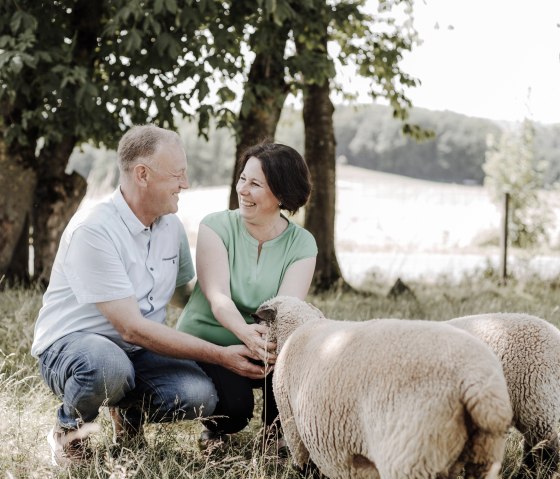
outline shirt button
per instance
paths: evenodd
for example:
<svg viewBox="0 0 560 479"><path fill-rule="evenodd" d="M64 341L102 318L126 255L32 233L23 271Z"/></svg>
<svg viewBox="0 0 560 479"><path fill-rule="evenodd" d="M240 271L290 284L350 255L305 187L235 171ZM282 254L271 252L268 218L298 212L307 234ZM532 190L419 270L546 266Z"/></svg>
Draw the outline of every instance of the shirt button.
<svg viewBox="0 0 560 479"><path fill-rule="evenodd" d="M155 269L152 267L149 268L151 272L152 271Z"/></svg>
<svg viewBox="0 0 560 479"><path fill-rule="evenodd" d="M153 297L151 296L149 297L150 301L153 300Z"/></svg>

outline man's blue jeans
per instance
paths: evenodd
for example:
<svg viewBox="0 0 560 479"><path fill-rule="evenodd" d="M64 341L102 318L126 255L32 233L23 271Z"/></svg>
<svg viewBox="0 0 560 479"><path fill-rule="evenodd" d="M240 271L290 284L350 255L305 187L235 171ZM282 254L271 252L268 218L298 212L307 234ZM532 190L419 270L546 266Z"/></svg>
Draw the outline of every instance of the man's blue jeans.
<svg viewBox="0 0 560 479"><path fill-rule="evenodd" d="M210 416L213 412L217 402L217 394L212 382L194 361L171 358L145 350L127 353L106 337L92 333L76 332L59 339L40 355L39 362L41 375L51 389L63 402L58 411L59 425L66 428L77 428L80 423L93 421L97 417L100 406L118 406L123 410L124 418L137 428L144 418L151 422L164 422Z"/></svg>

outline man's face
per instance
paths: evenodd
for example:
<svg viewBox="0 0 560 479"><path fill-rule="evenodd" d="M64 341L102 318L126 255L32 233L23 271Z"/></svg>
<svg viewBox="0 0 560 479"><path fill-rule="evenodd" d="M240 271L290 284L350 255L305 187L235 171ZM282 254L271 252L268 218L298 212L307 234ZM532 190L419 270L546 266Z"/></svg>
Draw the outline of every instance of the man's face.
<svg viewBox="0 0 560 479"><path fill-rule="evenodd" d="M179 193L184 189L189 187L187 171L187 161L185 153L180 144L176 143L160 145L149 164L146 164L148 181L148 200L150 204L145 206L153 212L155 217L178 212Z"/></svg>

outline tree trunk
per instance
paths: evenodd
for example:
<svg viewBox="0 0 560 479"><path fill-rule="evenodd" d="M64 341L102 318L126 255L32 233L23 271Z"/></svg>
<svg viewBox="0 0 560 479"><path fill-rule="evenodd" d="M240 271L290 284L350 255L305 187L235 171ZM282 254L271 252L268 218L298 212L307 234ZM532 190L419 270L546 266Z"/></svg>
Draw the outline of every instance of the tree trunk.
<svg viewBox="0 0 560 479"><path fill-rule="evenodd" d="M36 173L30 168L25 165L21 155L16 152L8 150L0 134L0 189L1 193L0 198L0 284L2 284L1 278L5 277L6 284L28 284L30 279L28 263L29 259L29 212L31 211L33 195L36 184Z"/></svg>
<svg viewBox="0 0 560 479"><path fill-rule="evenodd" d="M246 148L266 139L274 139L276 129L288 91L288 87L285 80L283 56L288 34L286 27L271 27L271 43L266 52L258 52L251 67L246 84L238 121L238 138L236 146L236 156L230 192L229 209L236 209L238 205L238 199L236 191L237 175L240 157Z"/></svg>
<svg viewBox="0 0 560 479"><path fill-rule="evenodd" d="M304 92L304 101L303 114L305 133L305 158L309 168L314 187L305 213L305 228L315 236L318 247L317 263L313 281L313 290L318 291L324 291L337 286L347 286L343 279L335 251L335 209L336 171L335 142L333 119L334 107L330 98L330 87L328 80L320 85L314 84L308 85Z"/></svg>
<svg viewBox="0 0 560 479"><path fill-rule="evenodd" d="M71 153L74 147L74 139L67 139L41 155L49 161L40 161L39 176L40 180L34 194L32 222L33 230L34 264L34 279L43 284L48 283L52 266L58 247L61 235L68 222L79 206L87 190L87 181L77 173L67 174L64 171Z"/></svg>

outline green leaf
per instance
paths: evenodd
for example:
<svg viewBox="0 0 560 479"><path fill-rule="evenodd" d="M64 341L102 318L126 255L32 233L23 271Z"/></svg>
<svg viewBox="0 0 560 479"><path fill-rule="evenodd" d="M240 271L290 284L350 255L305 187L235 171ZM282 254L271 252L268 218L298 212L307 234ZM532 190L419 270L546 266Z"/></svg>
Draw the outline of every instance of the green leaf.
<svg viewBox="0 0 560 479"><path fill-rule="evenodd" d="M4 51L0 52L0 71L3 71L4 67L4 65L8 65L13 55L13 53L11 52Z"/></svg>
<svg viewBox="0 0 560 479"><path fill-rule="evenodd" d="M124 38L123 43L123 49L126 54L134 54L140 50L142 43L142 39L137 29L132 28Z"/></svg>
<svg viewBox="0 0 560 479"><path fill-rule="evenodd" d="M177 5L176 0L165 0L165 7L167 11L173 14L177 13Z"/></svg>
<svg viewBox="0 0 560 479"><path fill-rule="evenodd" d="M14 39L12 36L4 35L0 37L0 49L6 49L7 47L11 47L15 44Z"/></svg>
<svg viewBox="0 0 560 479"><path fill-rule="evenodd" d="M155 43L155 46L160 57L163 57L169 46L170 40L171 42L171 37L168 33L164 32L158 37Z"/></svg>
<svg viewBox="0 0 560 479"><path fill-rule="evenodd" d="M163 8L163 0L155 0L154 5L154 12L156 15L162 12Z"/></svg>
<svg viewBox="0 0 560 479"><path fill-rule="evenodd" d="M220 88L217 92L217 93L219 97L222 102L230 102L235 100L236 99L236 95L234 91L229 88L224 86Z"/></svg>
<svg viewBox="0 0 560 479"><path fill-rule="evenodd" d="M24 13L20 10L17 10L13 15L10 21L10 27L13 34L17 33L22 23Z"/></svg>
<svg viewBox="0 0 560 479"><path fill-rule="evenodd" d="M200 102L202 102L205 100L209 93L209 88L207 82L204 80L200 80L197 85L198 93L197 97Z"/></svg>
<svg viewBox="0 0 560 479"><path fill-rule="evenodd" d="M274 14L276 11L277 5L277 1L275 0L265 0L265 13L269 15L272 14Z"/></svg>

